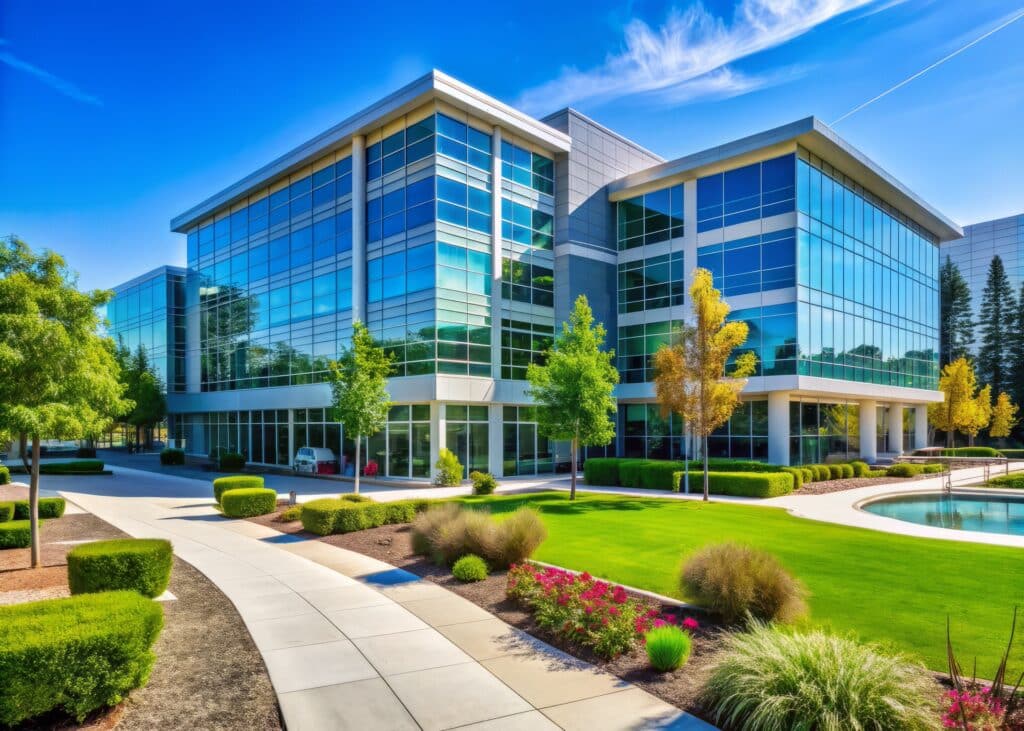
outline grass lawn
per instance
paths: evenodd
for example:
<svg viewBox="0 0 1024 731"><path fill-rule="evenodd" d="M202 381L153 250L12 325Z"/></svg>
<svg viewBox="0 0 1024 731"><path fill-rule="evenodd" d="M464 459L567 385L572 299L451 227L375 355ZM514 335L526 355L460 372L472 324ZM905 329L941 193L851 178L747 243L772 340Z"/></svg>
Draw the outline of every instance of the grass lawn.
<svg viewBox="0 0 1024 731"><path fill-rule="evenodd" d="M950 615L954 646L968 675L976 655L978 677L991 678L1007 641L1014 604L1024 605L1024 553L1022 549L901 536L795 518L781 509L656 498L582 494L571 504L566 493L550 492L539 494L466 498L466 502L499 513L527 504L540 510L550 534L535 555L536 559L671 596L682 597L677 581L683 556L705 544L724 541L742 541L771 552L809 588L810 622L888 645L920 657L931 669L946 671L945 622ZM1009 673L1014 682L1024 667L1024 628L1019 626Z"/></svg>

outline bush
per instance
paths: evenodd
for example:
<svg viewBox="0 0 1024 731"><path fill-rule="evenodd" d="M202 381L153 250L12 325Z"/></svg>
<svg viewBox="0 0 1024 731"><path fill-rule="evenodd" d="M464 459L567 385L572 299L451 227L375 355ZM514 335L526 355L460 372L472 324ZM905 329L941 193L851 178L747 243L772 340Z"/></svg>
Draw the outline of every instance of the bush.
<svg viewBox="0 0 1024 731"><path fill-rule="evenodd" d="M842 479L843 476L843 472L840 464L831 464L825 465L829 472L829 479Z"/></svg>
<svg viewBox="0 0 1024 731"><path fill-rule="evenodd" d="M924 464L919 466L921 466L923 474L937 474L945 472L945 465L941 464Z"/></svg>
<svg viewBox="0 0 1024 731"><path fill-rule="evenodd" d="M437 563L450 565L466 554L474 554L485 558L491 566L502 569L528 558L547 537L547 531L538 513L531 508L521 507L501 522L494 521L486 512L467 509L455 503L447 503L417 515L412 528L413 549L418 554L431 556Z"/></svg>
<svg viewBox="0 0 1024 731"><path fill-rule="evenodd" d="M235 475L233 476L221 477L213 480L213 488L214 496L218 504L221 503L223 493L229 490L251 488L260 488L264 487L264 478L260 476L250 475Z"/></svg>
<svg viewBox="0 0 1024 731"><path fill-rule="evenodd" d="M183 449L171 448L166 448L161 450L160 455L160 463L163 465L185 465L185 453Z"/></svg>
<svg viewBox="0 0 1024 731"><path fill-rule="evenodd" d="M803 470L795 467L782 467L779 471L793 475L793 490L798 490L803 487L804 477Z"/></svg>
<svg viewBox="0 0 1024 731"><path fill-rule="evenodd" d="M842 478L847 479L853 478L855 475L855 471L852 465L845 463L838 465L840 469Z"/></svg>
<svg viewBox="0 0 1024 731"><path fill-rule="evenodd" d="M587 458L583 465L584 477L584 482L589 485L606 486L619 486L619 458L592 458Z"/></svg>
<svg viewBox="0 0 1024 731"><path fill-rule="evenodd" d="M473 554L467 554L456 561L452 568L452 573L455 578L463 582L474 582L481 581L488 577L488 568L486 562L481 558Z"/></svg>
<svg viewBox="0 0 1024 731"><path fill-rule="evenodd" d="M60 518L64 515L66 504L64 498L58 497L45 497L39 499L38 507L39 519L56 519ZM30 504L28 500L19 500L14 502L14 520L30 520Z"/></svg>
<svg viewBox="0 0 1024 731"><path fill-rule="evenodd" d="M880 468L878 469L871 469L866 476L872 478L878 478L887 476L887 469Z"/></svg>
<svg viewBox="0 0 1024 731"><path fill-rule="evenodd" d="M923 465L910 463L898 463L890 466L886 470L886 475L890 477L907 478L913 477L922 474L923 470Z"/></svg>
<svg viewBox="0 0 1024 731"><path fill-rule="evenodd" d="M131 590L152 598L160 595L166 590L170 579L173 556L171 542L160 539L133 539L129 538L91 542L74 547L67 555L67 566L69 586L72 595L120 590Z"/></svg>
<svg viewBox="0 0 1024 731"><path fill-rule="evenodd" d="M787 572L773 555L748 546L731 543L708 545L699 550L684 563L680 584L684 593L728 623L734 623L749 617L769 621L790 622L804 615L806 611L804 587Z"/></svg>
<svg viewBox="0 0 1024 731"><path fill-rule="evenodd" d="M25 548L30 545L31 539L30 524L28 520L16 520L0 523L0 549L19 548Z"/></svg>
<svg viewBox="0 0 1024 731"><path fill-rule="evenodd" d="M463 508L455 503L444 503L437 506L421 512L414 519L411 532L412 546L414 553L421 555L431 555L433 548L433 538L444 524L454 521Z"/></svg>
<svg viewBox="0 0 1024 731"><path fill-rule="evenodd" d="M709 491L714 494L764 498L781 496L793 492L794 476L785 472L767 473L728 473L710 472L709 477ZM703 488L703 473L690 471L690 492L700 492ZM674 476L676 492L680 490L684 473L678 471Z"/></svg>
<svg viewBox="0 0 1024 731"><path fill-rule="evenodd" d="M373 502L372 498L371 498L359 493L344 493L338 496L340 500L356 503Z"/></svg>
<svg viewBox="0 0 1024 731"><path fill-rule="evenodd" d="M676 670L686 663L691 651L691 638L689 634L675 625L667 624L650 630L645 636L645 643L649 662L654 669L660 672L670 672Z"/></svg>
<svg viewBox="0 0 1024 731"><path fill-rule="evenodd" d="M63 711L81 721L94 709L120 703L129 691L147 683L155 658L152 648L163 625L163 614L160 605L133 592L120 591L86 595L0 607L0 678L0 724L13 725L52 711Z"/></svg>
<svg viewBox="0 0 1024 731"><path fill-rule="evenodd" d="M858 478L867 477L870 470L869 466L865 461L855 460L849 463L853 471L853 476Z"/></svg>
<svg viewBox="0 0 1024 731"><path fill-rule="evenodd" d="M803 483L806 484L815 481L815 476L814 471L806 467L800 468L803 478Z"/></svg>
<svg viewBox="0 0 1024 731"><path fill-rule="evenodd" d="M300 520L302 511L302 505L298 504L287 507L275 518L276 522L292 522Z"/></svg>
<svg viewBox="0 0 1024 731"><path fill-rule="evenodd" d="M232 518L243 518L264 515L275 512L277 505L277 492L268 488L237 488L225 491L221 497L221 506L224 516Z"/></svg>
<svg viewBox="0 0 1024 731"><path fill-rule="evenodd" d="M5 485L11 483L10 472L9 468L4 465L0 465L0 485Z"/></svg>
<svg viewBox="0 0 1024 731"><path fill-rule="evenodd" d="M488 473L477 471L470 472L470 478L473 484L473 494L478 495L488 495L494 493L498 484L494 476Z"/></svg>
<svg viewBox="0 0 1024 731"><path fill-rule="evenodd" d="M748 632L725 635L722 650L714 657L710 676L705 688L708 708L716 724L743 729L929 729L935 727L934 712L938 688L925 669L899 656L889 656L869 645L815 631L799 635L757 623Z"/></svg>
<svg viewBox="0 0 1024 731"><path fill-rule="evenodd" d="M434 479L434 484L440 486L456 486L460 484L464 473L464 469L455 454L446 448L442 448L439 453L439 458L435 465L437 473Z"/></svg>
<svg viewBox="0 0 1024 731"><path fill-rule="evenodd" d="M641 459L624 459L619 461L619 485L625 487L640 488L640 475L642 467L649 461Z"/></svg>
<svg viewBox="0 0 1024 731"><path fill-rule="evenodd" d="M1024 474L1011 474L993 478L988 481L987 486L1003 488L1020 489L1024 489Z"/></svg>
<svg viewBox="0 0 1024 731"><path fill-rule="evenodd" d="M50 463L40 463L40 474L49 474L53 475L66 474L98 474L104 471L105 463L99 460L74 460L66 462Z"/></svg>
<svg viewBox="0 0 1024 731"><path fill-rule="evenodd" d="M324 536L334 534L345 533L377 527L387 524L396 524L412 522L418 511L424 509L429 502L408 500L385 503L377 503L366 497L347 494L337 498L322 498L303 504L299 517L305 530Z"/></svg>
<svg viewBox="0 0 1024 731"><path fill-rule="evenodd" d="M11 521L14 517L14 511L15 507L13 502L0 502L0 523Z"/></svg>
<svg viewBox="0 0 1024 731"><path fill-rule="evenodd" d="M219 460L219 469L226 471L241 471L244 467L246 462L245 458L242 454L235 452L221 452Z"/></svg>
<svg viewBox="0 0 1024 731"><path fill-rule="evenodd" d="M810 466L815 475L815 481L826 481L831 479L831 472L827 465L816 464Z"/></svg>
<svg viewBox="0 0 1024 731"><path fill-rule="evenodd" d="M649 461L639 464L638 481L638 487L649 489L668 490L673 489L673 473L683 470L685 466L684 462L666 461Z"/></svg>
<svg viewBox="0 0 1024 731"><path fill-rule="evenodd" d="M998 457L1003 456L1001 452L991 447L977 446L975 447L967 447L943 449L940 455L950 457Z"/></svg>
<svg viewBox="0 0 1024 731"><path fill-rule="evenodd" d="M503 569L528 559L547 537L547 530L538 512L530 507L521 507L497 525L497 536L495 553L487 557L494 566Z"/></svg>
<svg viewBox="0 0 1024 731"><path fill-rule="evenodd" d="M79 447L76 451L76 458L87 458L92 459L96 458L96 449L93 447Z"/></svg>

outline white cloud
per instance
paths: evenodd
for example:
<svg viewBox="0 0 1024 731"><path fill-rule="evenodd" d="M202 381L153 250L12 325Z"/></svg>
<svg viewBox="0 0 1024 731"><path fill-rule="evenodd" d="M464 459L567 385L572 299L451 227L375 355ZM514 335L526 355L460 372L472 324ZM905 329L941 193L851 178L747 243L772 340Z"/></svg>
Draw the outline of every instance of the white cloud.
<svg viewBox="0 0 1024 731"><path fill-rule="evenodd" d="M12 68L26 73L38 79L43 83L68 97L81 102L97 106L102 106L101 100L97 97L87 93L71 82L67 81L17 57L4 48L9 44L4 40L0 38L0 62Z"/></svg>
<svg viewBox="0 0 1024 731"><path fill-rule="evenodd" d="M782 44L841 14L872 4L876 0L740 0L729 24L707 11L702 4L696 3L683 10L673 10L663 25L656 29L639 19L631 20L624 29L624 48L618 53L610 54L600 66L582 71L575 68L563 68L558 78L523 92L517 104L529 112L539 113L586 101L598 103L636 94L650 94L672 104L699 98L736 96L792 77L793 71L753 76L741 74L727 66L735 61Z"/></svg>

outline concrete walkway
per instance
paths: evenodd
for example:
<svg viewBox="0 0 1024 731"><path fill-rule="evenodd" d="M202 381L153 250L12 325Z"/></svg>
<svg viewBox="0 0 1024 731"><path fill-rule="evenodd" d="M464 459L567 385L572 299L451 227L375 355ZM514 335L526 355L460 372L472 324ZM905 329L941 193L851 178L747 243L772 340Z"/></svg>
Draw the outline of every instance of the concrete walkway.
<svg viewBox="0 0 1024 731"><path fill-rule="evenodd" d="M210 578L233 601L264 658L288 729L449 729L706 729L714 728L630 684L559 651L511 627L470 602L430 582L359 553L281 533L247 521L223 519L208 500L184 498L130 498L61 491L68 499L133 536L166 538L173 542L175 553ZM144 490L164 492L175 477L125 470L121 474L138 483L155 478L164 483ZM83 478L64 485L73 489Z"/></svg>

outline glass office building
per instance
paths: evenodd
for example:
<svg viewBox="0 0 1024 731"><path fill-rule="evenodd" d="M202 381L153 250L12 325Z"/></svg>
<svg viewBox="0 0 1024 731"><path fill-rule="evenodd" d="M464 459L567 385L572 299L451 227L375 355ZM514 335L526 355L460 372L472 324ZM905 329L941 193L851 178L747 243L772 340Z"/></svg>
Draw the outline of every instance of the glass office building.
<svg viewBox="0 0 1024 731"><path fill-rule="evenodd" d="M1024 282L1024 213L963 226L963 237L943 242L940 248L940 265L948 258L958 266L970 289L975 321L979 315L983 294L992 260L996 255L1000 257L1014 293L1019 294L1021 286Z"/></svg>
<svg viewBox="0 0 1024 731"><path fill-rule="evenodd" d="M570 109L536 120L438 72L432 72L174 218L170 228L182 234L189 264L184 283L184 351L169 399L173 438L195 455L221 447L243 452L251 462L285 466L302 446L328 447L348 459L355 448L332 413L326 371L349 340L354 320L364 321L396 363L389 389L393 403L385 429L367 440L366 451L383 476L427 480L442 446L454 450L465 467L507 476L546 473L565 468L569 451L540 434L524 375L530 363L540 362L577 294L586 293L606 329L621 375L617 439L598 453L678 458L687 447L685 425L654 402L651 356L674 339L689 317L687 291L695 267L707 268L733 308L729 317L747 322L758 368L733 419L708 442L711 453L782 462L815 461L836 453L871 456L920 442L923 407L936 400L937 244L961 231L812 117L678 160L665 160Z"/></svg>

